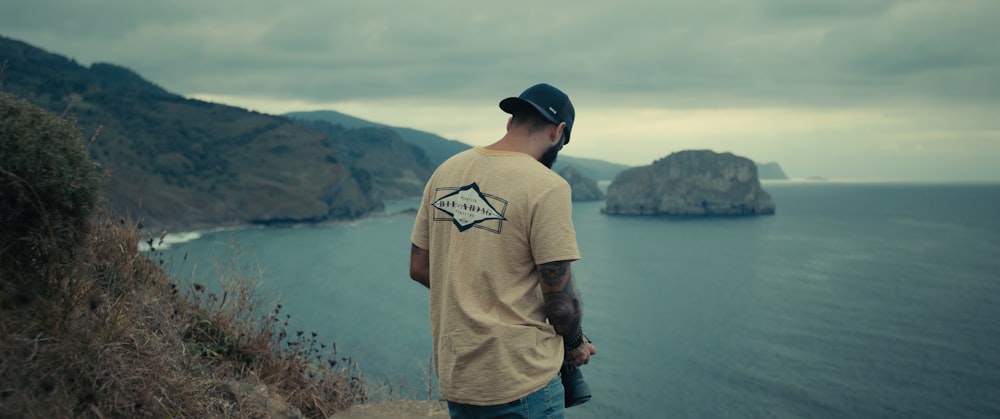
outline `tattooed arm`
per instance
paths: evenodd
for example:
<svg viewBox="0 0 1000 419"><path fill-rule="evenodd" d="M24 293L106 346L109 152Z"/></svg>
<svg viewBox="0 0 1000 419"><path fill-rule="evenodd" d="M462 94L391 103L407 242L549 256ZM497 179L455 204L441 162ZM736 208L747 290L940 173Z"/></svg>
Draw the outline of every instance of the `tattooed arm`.
<svg viewBox="0 0 1000 419"><path fill-rule="evenodd" d="M569 261L557 261L538 265L539 278L545 302L545 313L550 323L561 336L566 340L576 339L581 332L582 310L580 301L573 284ZM588 340L579 335L584 340L582 345L569 352L577 366L589 363L590 355L596 354L596 350Z"/></svg>
<svg viewBox="0 0 1000 419"><path fill-rule="evenodd" d="M430 287L429 266L429 252L411 243L410 268L410 278L428 288Z"/></svg>

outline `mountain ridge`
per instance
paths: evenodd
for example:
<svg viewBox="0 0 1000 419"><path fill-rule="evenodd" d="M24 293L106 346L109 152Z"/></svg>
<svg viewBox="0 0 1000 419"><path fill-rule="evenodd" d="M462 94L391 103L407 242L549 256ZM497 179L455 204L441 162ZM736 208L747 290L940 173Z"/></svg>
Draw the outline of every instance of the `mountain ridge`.
<svg viewBox="0 0 1000 419"><path fill-rule="evenodd" d="M341 164L329 136L297 126L287 118L186 98L169 92L128 69L114 64L96 63L86 68L76 61L0 35L0 62L6 62L0 89L52 113L73 119L85 138L89 138L88 151L106 180L102 186L106 208L115 214L140 216L146 226L156 229L186 230L235 225L310 222L360 217L378 210L383 206L366 187L364 172Z"/></svg>
<svg viewBox="0 0 1000 419"><path fill-rule="evenodd" d="M331 110L317 110L286 113L282 115L293 119L318 120L347 127L378 127L389 128L397 132L402 140L421 147L436 166L451 156L472 146L457 140L451 140L429 132L409 128L393 126L363 119ZM566 168L572 167L586 177L597 180L611 180L616 175L630 166L597 159L583 158L560 154L553 167L554 171L560 172Z"/></svg>

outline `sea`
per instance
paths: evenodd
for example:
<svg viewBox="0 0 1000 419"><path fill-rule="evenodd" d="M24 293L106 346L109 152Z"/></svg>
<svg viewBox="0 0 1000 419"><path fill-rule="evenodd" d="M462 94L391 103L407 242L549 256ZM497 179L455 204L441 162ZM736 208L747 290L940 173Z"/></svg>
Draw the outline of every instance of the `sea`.
<svg viewBox="0 0 1000 419"><path fill-rule="evenodd" d="M762 185L777 203L774 216L689 218L602 215L603 202L575 202L572 212L582 258L571 265L583 302L585 331L599 351L582 370L594 398L566 411L568 418L1000 418L1000 184L806 181L768 181ZM182 280L209 281L219 260L251 267L260 279L259 291L280 300L292 329L313 332L361 365L375 400L391 398L439 399L432 369L427 289L408 278L409 238L417 201L390 202L384 214L350 222L327 225L193 232L168 236L168 246L159 249L171 273Z"/></svg>

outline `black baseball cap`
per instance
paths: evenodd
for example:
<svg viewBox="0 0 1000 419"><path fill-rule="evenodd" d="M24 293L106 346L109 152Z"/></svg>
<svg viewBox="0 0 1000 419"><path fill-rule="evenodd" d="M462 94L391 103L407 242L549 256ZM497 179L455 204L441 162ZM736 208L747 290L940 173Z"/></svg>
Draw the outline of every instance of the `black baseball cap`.
<svg viewBox="0 0 1000 419"><path fill-rule="evenodd" d="M534 109L555 125L565 121L566 142L568 144L575 116L575 110L568 96L557 88L545 83L540 83L528 88L518 97L510 97L502 100L498 105L502 110L510 114L516 114L528 109Z"/></svg>

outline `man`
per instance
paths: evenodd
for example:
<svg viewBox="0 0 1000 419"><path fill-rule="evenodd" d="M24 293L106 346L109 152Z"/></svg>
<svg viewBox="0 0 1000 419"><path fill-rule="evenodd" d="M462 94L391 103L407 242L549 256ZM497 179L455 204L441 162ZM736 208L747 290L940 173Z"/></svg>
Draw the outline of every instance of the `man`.
<svg viewBox="0 0 1000 419"><path fill-rule="evenodd" d="M565 353L576 366L587 364L596 349L581 332L581 304L571 279L570 262L580 258L571 217L571 191L567 182L550 169L562 147L568 145L576 111L566 94L549 84L537 84L517 96L502 100L499 107L510 115L505 136L492 145L463 151L440 165L427 183L411 237L410 278L430 288L430 313L436 369L442 396L447 399L452 417L563 417L564 394L558 375Z"/></svg>

